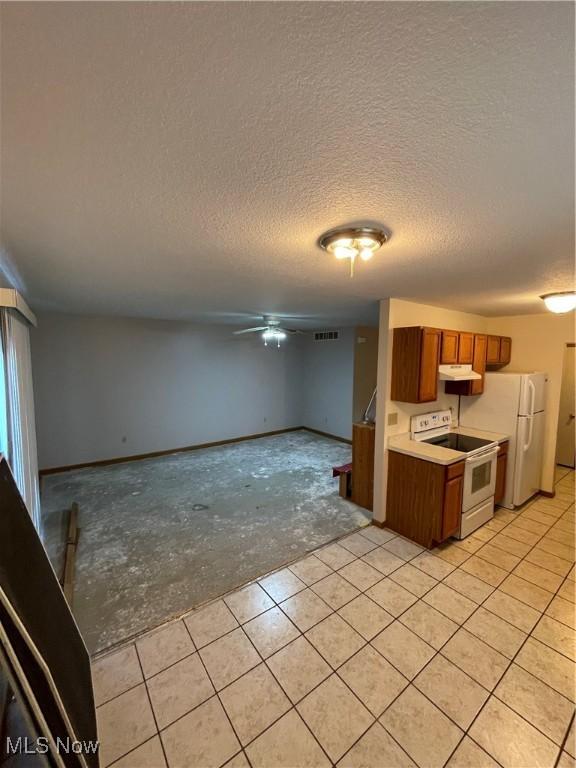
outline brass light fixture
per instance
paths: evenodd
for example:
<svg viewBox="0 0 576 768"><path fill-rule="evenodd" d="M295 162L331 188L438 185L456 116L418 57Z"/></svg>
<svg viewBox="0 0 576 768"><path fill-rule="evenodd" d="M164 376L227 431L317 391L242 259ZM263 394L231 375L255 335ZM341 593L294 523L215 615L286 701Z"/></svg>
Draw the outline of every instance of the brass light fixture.
<svg viewBox="0 0 576 768"><path fill-rule="evenodd" d="M388 239L387 234L378 229L366 227L358 228L345 228L332 230L324 234L319 241L320 246L340 260L350 259L350 277L353 277L355 261L359 257L365 261L371 259L374 254Z"/></svg>
<svg viewBox="0 0 576 768"><path fill-rule="evenodd" d="M548 310L557 314L563 314L571 311L576 308L576 292L572 291L561 292L546 294L540 297L544 302Z"/></svg>

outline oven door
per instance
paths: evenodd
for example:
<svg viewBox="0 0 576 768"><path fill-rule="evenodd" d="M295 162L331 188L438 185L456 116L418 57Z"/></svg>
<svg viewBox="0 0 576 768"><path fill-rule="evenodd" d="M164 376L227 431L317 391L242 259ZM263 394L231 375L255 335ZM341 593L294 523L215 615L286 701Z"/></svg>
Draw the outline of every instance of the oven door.
<svg viewBox="0 0 576 768"><path fill-rule="evenodd" d="M466 512L494 495L495 491L498 447L497 447L483 453L468 457L465 463L463 500L462 509Z"/></svg>

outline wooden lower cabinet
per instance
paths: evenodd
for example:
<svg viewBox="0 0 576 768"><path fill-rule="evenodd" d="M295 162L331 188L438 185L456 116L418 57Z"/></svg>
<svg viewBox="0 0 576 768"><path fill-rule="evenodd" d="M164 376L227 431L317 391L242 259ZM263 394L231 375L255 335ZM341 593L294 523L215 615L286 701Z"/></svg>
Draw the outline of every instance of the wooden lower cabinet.
<svg viewBox="0 0 576 768"><path fill-rule="evenodd" d="M375 431L375 424L354 423L353 427L352 448L352 475L351 484L352 488L351 501L369 510L373 509L374 461Z"/></svg>
<svg viewBox="0 0 576 768"><path fill-rule="evenodd" d="M456 533L459 529L462 504L464 462L458 462L449 466L434 463L393 451L388 451L388 478L386 520L387 527L427 548L440 543Z"/></svg>
<svg viewBox="0 0 576 768"><path fill-rule="evenodd" d="M495 504L500 504L504 497L506 485L507 462L509 442L507 441L500 444L500 450L498 454L497 461L495 496L494 500Z"/></svg>
<svg viewBox="0 0 576 768"><path fill-rule="evenodd" d="M446 481L445 488L442 523L442 540L445 540L459 531L462 506L463 486L463 474Z"/></svg>

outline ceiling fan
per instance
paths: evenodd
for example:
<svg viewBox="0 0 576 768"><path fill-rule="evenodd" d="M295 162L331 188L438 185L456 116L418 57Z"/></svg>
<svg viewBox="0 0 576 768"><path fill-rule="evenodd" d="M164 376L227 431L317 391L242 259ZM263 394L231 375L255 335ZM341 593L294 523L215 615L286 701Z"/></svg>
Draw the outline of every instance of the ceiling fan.
<svg viewBox="0 0 576 768"><path fill-rule="evenodd" d="M271 316L263 315L263 321L264 325L240 330L234 331L234 335L240 335L250 333L261 333L264 341L264 345L267 346L269 342L276 342L276 346L280 348L280 342L285 340L288 335L302 334L305 335L305 332L299 330L286 328L280 326L280 320Z"/></svg>

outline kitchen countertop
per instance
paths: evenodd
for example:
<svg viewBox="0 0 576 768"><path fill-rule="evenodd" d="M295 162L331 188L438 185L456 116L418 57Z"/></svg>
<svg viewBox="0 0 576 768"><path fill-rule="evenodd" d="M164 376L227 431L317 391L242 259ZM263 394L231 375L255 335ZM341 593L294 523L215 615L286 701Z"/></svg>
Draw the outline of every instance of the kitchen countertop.
<svg viewBox="0 0 576 768"><path fill-rule="evenodd" d="M389 437L387 449L444 465L449 465L465 459L465 455L461 452L428 443L412 440L409 433ZM494 441L501 443L509 439L508 435L465 427L455 427L452 431L457 433Z"/></svg>

